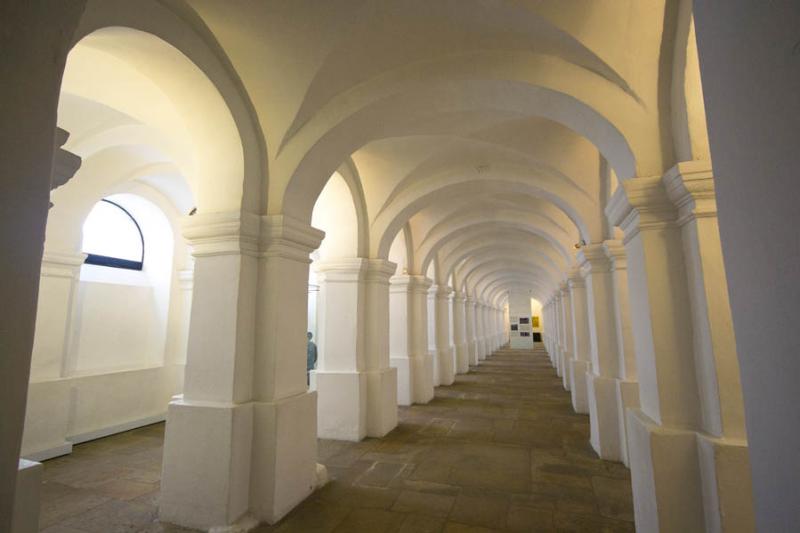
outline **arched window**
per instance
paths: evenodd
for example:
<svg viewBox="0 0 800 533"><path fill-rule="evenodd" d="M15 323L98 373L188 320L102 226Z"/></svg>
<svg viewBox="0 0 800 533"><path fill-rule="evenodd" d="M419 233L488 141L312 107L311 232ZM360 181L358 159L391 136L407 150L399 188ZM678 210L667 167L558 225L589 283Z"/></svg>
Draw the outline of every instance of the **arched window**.
<svg viewBox="0 0 800 533"><path fill-rule="evenodd" d="M83 226L83 252L88 254L85 263L95 265L134 270L142 270L144 259L144 239L139 225L132 215L124 208L118 204L107 199L103 199L93 207Z"/></svg>

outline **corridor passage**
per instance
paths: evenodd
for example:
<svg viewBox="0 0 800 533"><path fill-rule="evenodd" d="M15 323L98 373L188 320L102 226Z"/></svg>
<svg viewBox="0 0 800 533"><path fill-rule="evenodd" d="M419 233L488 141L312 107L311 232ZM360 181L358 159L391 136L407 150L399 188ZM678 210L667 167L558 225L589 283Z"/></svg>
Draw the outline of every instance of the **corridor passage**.
<svg viewBox="0 0 800 533"><path fill-rule="evenodd" d="M600 461L589 445L589 416L573 414L570 401L543 350L529 351L502 349L466 374L458 376L454 386L436 388L436 398L428 404L400 409L400 425L386 437L355 443L325 440L319 441L319 461L327 466L331 481L276 525L259 527L256 532L429 532L548 531L615 532L634 530L629 474L622 464ZM50 533L138 531L189 531L159 524L156 518L163 424L76 446L72 455L46 462L41 526Z"/></svg>

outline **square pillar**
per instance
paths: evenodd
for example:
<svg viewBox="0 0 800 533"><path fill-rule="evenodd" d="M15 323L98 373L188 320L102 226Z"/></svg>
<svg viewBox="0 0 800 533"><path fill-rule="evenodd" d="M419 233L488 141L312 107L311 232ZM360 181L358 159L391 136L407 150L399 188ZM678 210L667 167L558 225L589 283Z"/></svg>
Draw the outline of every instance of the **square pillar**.
<svg viewBox="0 0 800 533"><path fill-rule="evenodd" d="M312 389L316 390L318 403L317 414L317 436L323 438L356 441L363 439L367 433L367 382L365 349L366 291L363 283L368 261L361 258L344 258L322 262L317 262L313 265L320 288L317 303L317 329L318 361L316 370L312 371L310 377Z"/></svg>
<svg viewBox="0 0 800 533"><path fill-rule="evenodd" d="M488 354L486 339L485 323L483 320L483 313L485 308L484 304L478 301L476 304L475 312L477 339L477 346L478 362L485 360Z"/></svg>
<svg viewBox="0 0 800 533"><path fill-rule="evenodd" d="M81 267L85 260L86 254L74 252L56 252L46 250L42 260L39 290L39 301L46 297L47 305L37 305L36 327L33 346L30 381L40 381L65 377L75 373L76 363L70 352L72 321L74 314Z"/></svg>
<svg viewBox="0 0 800 533"><path fill-rule="evenodd" d="M693 335L693 350L700 403L701 432L698 437L698 457L700 464L706 528L710 531L750 531L755 529L745 415L735 338L728 296L728 289L719 233L713 171L709 161L693 161L679 164L668 171L662 180L670 199L678 209L678 224L682 237L684 265L687 274Z"/></svg>
<svg viewBox="0 0 800 533"><path fill-rule="evenodd" d="M465 303L466 340L468 353L468 364L474 366L478 365L478 346L476 328L476 301L467 295Z"/></svg>
<svg viewBox="0 0 800 533"><path fill-rule="evenodd" d="M310 253L319 246L324 233L301 221L283 215L261 216L261 231L259 265L259 287L257 300L256 357L252 378L254 385L254 436L252 449L250 506L258 520L272 524L279 520L312 492L317 485L317 429L316 394L307 390L306 376L307 320L307 302Z"/></svg>
<svg viewBox="0 0 800 533"><path fill-rule="evenodd" d="M604 251L610 262L613 286L613 306L617 355L617 375L614 380L614 391L619 419L618 425L621 459L626 466L630 466L627 442L628 429L627 420L627 409L639 409L639 385L636 370L636 362L633 335L631 323L628 287L627 262L624 245L620 241L608 240L603 243Z"/></svg>
<svg viewBox="0 0 800 533"><path fill-rule="evenodd" d="M436 314L435 319L436 351L439 368L439 381L441 385L450 385L454 382L456 369L455 350L452 340L451 321L451 314L453 293L453 289L448 286L438 285L435 294L435 310Z"/></svg>
<svg viewBox="0 0 800 533"><path fill-rule="evenodd" d="M175 397L168 407L159 509L161 521L197 528L225 527L249 519L250 473L253 436L253 382L255 311L255 296L257 288L259 217L245 213L231 212L186 217L183 222L183 233L192 249L195 260L194 285L183 394ZM202 485L204 490L198 494L197 487Z"/></svg>
<svg viewBox="0 0 800 533"><path fill-rule="evenodd" d="M436 293L438 289L436 285L432 284L428 286L427 295L427 312L426 317L427 337L427 350L428 356L432 361L433 372L432 377L434 387L441 385L439 357L437 349L437 335L436 318L437 314L436 303Z"/></svg>
<svg viewBox="0 0 800 533"><path fill-rule="evenodd" d="M602 244L591 244L582 247L578 253L578 260L586 285L591 366L585 377L587 383L590 420L590 444L602 459L622 461L619 424L621 416L618 410L615 385L618 372L618 354L614 306L614 289L611 266Z"/></svg>
<svg viewBox="0 0 800 533"><path fill-rule="evenodd" d="M610 219L624 229L629 268L632 320L640 386L640 409L628 410L629 451L634 488L637 528L649 531L753 531L749 471L732 326L730 325L726 286L717 230L712 172L707 162L694 162L677 165L661 178L638 178L624 182L606 209ZM680 514L657 510L683 508Z"/></svg>
<svg viewBox="0 0 800 533"><path fill-rule="evenodd" d="M428 403L434 396L434 369L435 359L430 353L428 347L428 293L432 281L423 276L412 276L413 282L410 287L411 301L411 317L409 330L411 353L412 397L414 403Z"/></svg>
<svg viewBox="0 0 800 533"><path fill-rule="evenodd" d="M455 348L456 362L456 372L461 374L469 372L469 351L467 341L466 301L466 297L460 293L453 296L453 332Z"/></svg>
<svg viewBox="0 0 800 533"><path fill-rule="evenodd" d="M159 517L164 521L201 529L249 527L260 521L275 523L315 489L317 482L316 447L316 393L306 391L305 362L306 304L309 252L318 246L323 234L304 223L282 216L263 217L239 212L198 215L186 219L183 233L191 244L195 258L195 277L184 392L170 403L167 417Z"/></svg>
<svg viewBox="0 0 800 533"><path fill-rule="evenodd" d="M573 324L571 300L568 284L566 280L559 285L560 295L560 334L561 340L560 361L560 365L562 376L562 383L565 390L570 391L572 387L569 361L573 358Z"/></svg>
<svg viewBox="0 0 800 533"><path fill-rule="evenodd" d="M389 350L390 311L389 280L396 269L396 265L388 261L377 259L369 259L366 264L365 288L366 292L365 337L365 357L367 380L367 435L371 437L382 437L396 427L398 418L397 405L397 370L390 365Z"/></svg>
<svg viewBox="0 0 800 533"><path fill-rule="evenodd" d="M582 414L588 414L588 395L586 374L590 367L590 336L587 313L587 306L586 285L577 268L572 271L568 280L568 285L573 319L572 324L572 357L569 362L569 368L572 404L575 412Z"/></svg>
<svg viewBox="0 0 800 533"><path fill-rule="evenodd" d="M389 335L389 346L390 366L396 369L397 375L397 405L407 406L413 403L413 393L414 375L412 369L412 347L413 341L411 332L413 316L412 306L413 308L412 286L414 282L414 277L406 275L395 275L390 278L389 299L390 312Z"/></svg>

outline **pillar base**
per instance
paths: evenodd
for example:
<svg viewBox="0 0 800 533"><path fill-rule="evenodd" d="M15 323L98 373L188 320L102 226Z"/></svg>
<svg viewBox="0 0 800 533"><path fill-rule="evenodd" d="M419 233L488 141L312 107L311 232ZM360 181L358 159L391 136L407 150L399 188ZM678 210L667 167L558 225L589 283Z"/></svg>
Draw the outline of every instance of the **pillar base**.
<svg viewBox="0 0 800 533"><path fill-rule="evenodd" d="M366 373L367 393L367 417L366 434L370 437L382 437L395 428L398 422L397 403L397 371L393 368L387 368L382 370L370 371Z"/></svg>
<svg viewBox="0 0 800 533"><path fill-rule="evenodd" d="M620 441L619 420L616 392L616 379L594 375L587 372L586 378L590 419L590 442L593 448L603 460L622 461Z"/></svg>
<svg viewBox="0 0 800 533"><path fill-rule="evenodd" d="M390 357L390 366L396 370L397 378L397 405L402 406L410 406L413 402L413 391L412 368L411 358L404 356Z"/></svg>
<svg viewBox="0 0 800 533"><path fill-rule="evenodd" d="M233 404L190 403L177 396L168 407L163 459L159 515L161 521L198 529L223 528L234 524L249 512L250 477L253 435L253 403Z"/></svg>
<svg viewBox="0 0 800 533"><path fill-rule="evenodd" d="M341 372L311 371L311 387L317 391L318 398L317 409L317 436L320 438L353 441L361 441L367 434L367 385L368 375L364 372Z"/></svg>
<svg viewBox="0 0 800 533"><path fill-rule="evenodd" d="M461 374L467 373L469 370L469 363L470 365L469 356L468 345L465 343L455 345L456 365L456 373Z"/></svg>
<svg viewBox="0 0 800 533"><path fill-rule="evenodd" d="M305 392L274 402L254 402L254 422L253 455L250 482L251 491L250 498L251 513L258 521L273 524L281 519L306 498L318 487L317 466L317 393Z"/></svg>
<svg viewBox="0 0 800 533"><path fill-rule="evenodd" d="M244 404L192 403L178 397L169 404L164 449L159 517L162 521L196 529L220 531L246 531L261 522L275 523L313 492L317 486L316 411L317 397L315 393L302 393L276 402L249 402Z"/></svg>
<svg viewBox="0 0 800 533"><path fill-rule="evenodd" d="M439 385L448 386L453 384L455 380L456 361L455 360L455 349L451 345L448 349L437 351L437 356L439 367Z"/></svg>
<svg viewBox="0 0 800 533"><path fill-rule="evenodd" d="M618 425L618 429L620 437L620 452L623 463L630 468L630 463L627 443L628 439L627 409L639 409L639 389L638 382L634 381L627 381L619 379L615 379L615 393L617 408L619 414Z"/></svg>
<svg viewBox="0 0 800 533"><path fill-rule="evenodd" d="M434 385L433 381L434 365L434 358L427 354L411 357L412 383L412 398L414 403L421 404L425 404L432 400L434 396Z"/></svg>
<svg viewBox="0 0 800 533"><path fill-rule="evenodd" d="M732 533L747 533L756 531L752 494L752 485L747 442L713 438L704 434L699 434L697 438L705 513L706 531Z"/></svg>
<svg viewBox="0 0 800 533"><path fill-rule="evenodd" d="M588 362L579 360L570 360L569 365L572 404L575 412L581 414L589 414L588 397L588 391L586 378L586 374L590 366Z"/></svg>
<svg viewBox="0 0 800 533"><path fill-rule="evenodd" d="M635 513L636 530L663 533L698 531L706 531L703 507L700 470L698 466L697 434L693 431L662 427L657 424L639 409L631 409L627 411L628 425L628 439Z"/></svg>

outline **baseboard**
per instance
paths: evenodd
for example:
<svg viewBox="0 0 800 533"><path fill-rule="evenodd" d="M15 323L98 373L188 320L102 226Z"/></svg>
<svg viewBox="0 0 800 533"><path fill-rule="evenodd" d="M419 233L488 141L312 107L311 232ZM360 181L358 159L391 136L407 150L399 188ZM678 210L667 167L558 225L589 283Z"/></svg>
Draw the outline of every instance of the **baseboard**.
<svg viewBox="0 0 800 533"><path fill-rule="evenodd" d="M40 462L57 457L70 454L74 445L70 442L67 442L50 448L27 454L22 458L33 461Z"/></svg>
<svg viewBox="0 0 800 533"><path fill-rule="evenodd" d="M65 455L71 454L74 443L78 444L135 429L156 423L165 421L166 417L166 412L141 418L79 434L68 436L63 444L44 449L39 451L26 454L23 458L26 459L39 462Z"/></svg>
<svg viewBox="0 0 800 533"><path fill-rule="evenodd" d="M74 444L78 444L94 440L115 434L120 433L153 424L166 421L166 410L165 412L107 427L79 434L68 436L67 440Z"/></svg>

